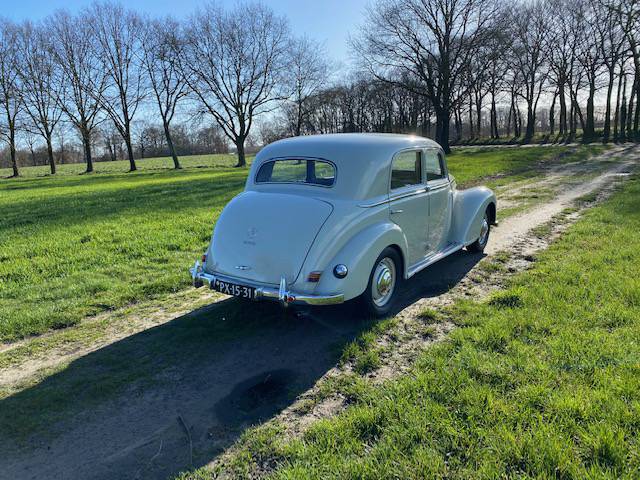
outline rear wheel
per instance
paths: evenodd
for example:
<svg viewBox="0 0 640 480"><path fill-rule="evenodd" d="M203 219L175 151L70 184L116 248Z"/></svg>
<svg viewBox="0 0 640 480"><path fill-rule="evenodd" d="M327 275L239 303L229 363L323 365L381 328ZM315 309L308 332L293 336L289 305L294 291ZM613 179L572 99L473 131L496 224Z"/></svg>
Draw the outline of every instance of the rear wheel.
<svg viewBox="0 0 640 480"><path fill-rule="evenodd" d="M401 281L402 276L401 267L402 263L399 254L395 249L388 247L380 255L375 262L371 272L367 288L361 298L362 302L367 309L369 313L376 317L382 317L388 314L391 310L394 304Z"/></svg>
<svg viewBox="0 0 640 480"><path fill-rule="evenodd" d="M468 251L475 253L482 253L484 250L488 242L491 227L489 217L489 212L490 211L486 210L481 224L480 233L478 239L467 247Z"/></svg>

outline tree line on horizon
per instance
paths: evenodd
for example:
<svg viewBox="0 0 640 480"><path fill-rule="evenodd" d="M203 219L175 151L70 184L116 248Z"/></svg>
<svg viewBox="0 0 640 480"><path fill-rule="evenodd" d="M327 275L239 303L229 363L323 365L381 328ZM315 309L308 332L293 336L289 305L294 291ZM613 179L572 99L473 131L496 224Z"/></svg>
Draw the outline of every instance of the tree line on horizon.
<svg viewBox="0 0 640 480"><path fill-rule="evenodd" d="M38 22L0 20L0 140L4 140L14 177L19 175L18 149L27 144L35 163L34 145L39 145L53 175L64 146L62 132L73 131L81 146L76 155L91 173L97 147L109 160L124 155L135 172L137 159L151 152L166 152L180 169L179 152L223 151L230 142L238 156L237 166L246 165L246 146L294 135L366 131L416 133L432 137L448 152L450 143L486 135L494 140L512 136L530 142L539 129L573 142L579 134L584 142L639 140L640 128L640 4L634 0L541 0L514 2L502 0L376 0L367 9L364 21L351 41L354 70L337 78L320 42L293 35L287 20L262 3L243 3L228 9L209 3L183 22L171 17L148 18L117 3L97 2L76 14L61 10ZM597 102L605 103L600 113Z"/></svg>

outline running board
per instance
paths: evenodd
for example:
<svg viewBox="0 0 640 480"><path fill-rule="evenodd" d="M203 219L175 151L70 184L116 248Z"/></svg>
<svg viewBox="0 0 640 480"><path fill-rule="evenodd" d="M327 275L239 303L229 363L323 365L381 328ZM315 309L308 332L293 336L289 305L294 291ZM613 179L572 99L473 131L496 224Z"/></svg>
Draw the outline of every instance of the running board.
<svg viewBox="0 0 640 480"><path fill-rule="evenodd" d="M436 262L460 250L465 246L461 243L449 243L443 250L428 257L422 260L414 265L409 269L407 275L407 279L424 269Z"/></svg>

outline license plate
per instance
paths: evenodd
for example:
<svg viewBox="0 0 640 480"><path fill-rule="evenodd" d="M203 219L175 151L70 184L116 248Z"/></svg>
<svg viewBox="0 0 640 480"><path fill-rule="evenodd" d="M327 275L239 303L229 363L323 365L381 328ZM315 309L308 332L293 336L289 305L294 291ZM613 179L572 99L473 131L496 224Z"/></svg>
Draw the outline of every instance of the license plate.
<svg viewBox="0 0 640 480"><path fill-rule="evenodd" d="M223 281L219 280L215 280L214 285L214 289L222 293L242 298L251 299L255 299L255 288Z"/></svg>

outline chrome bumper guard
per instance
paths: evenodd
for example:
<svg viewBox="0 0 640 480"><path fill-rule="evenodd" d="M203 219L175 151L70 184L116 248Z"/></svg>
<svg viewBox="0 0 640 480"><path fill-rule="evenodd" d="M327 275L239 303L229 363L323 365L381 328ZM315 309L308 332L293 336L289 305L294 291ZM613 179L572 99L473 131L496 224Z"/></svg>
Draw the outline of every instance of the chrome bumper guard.
<svg viewBox="0 0 640 480"><path fill-rule="evenodd" d="M284 305L294 304L313 305L329 305L344 303L344 294L328 295L312 295L294 292L287 289L286 280L282 277L278 288L259 285L249 282L219 275L215 275L204 272L203 268L199 261L196 261L194 265L190 270L194 287L198 288L206 284L212 289L216 279L227 282L249 286L255 288L255 300L260 300L264 299L278 301Z"/></svg>

